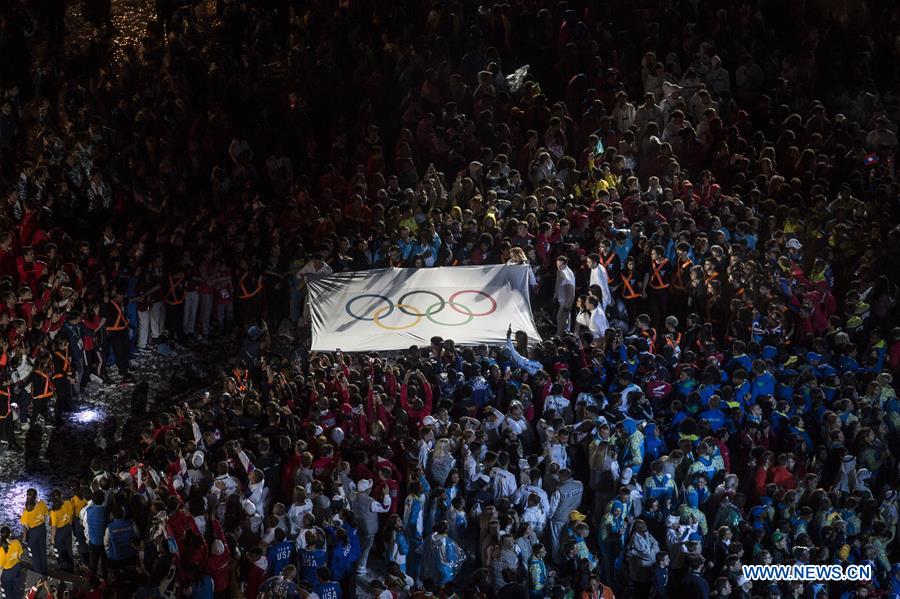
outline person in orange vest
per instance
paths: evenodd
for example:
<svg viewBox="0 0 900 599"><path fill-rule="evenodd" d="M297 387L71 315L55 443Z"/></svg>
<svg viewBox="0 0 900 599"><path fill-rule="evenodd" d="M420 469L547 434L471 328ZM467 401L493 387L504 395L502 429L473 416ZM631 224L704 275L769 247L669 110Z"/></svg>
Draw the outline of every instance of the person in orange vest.
<svg viewBox="0 0 900 599"><path fill-rule="evenodd" d="M629 317L633 317L638 311L642 295L642 280L638 275L636 262L634 256L629 256L626 260L619 276L618 286L620 298L623 302Z"/></svg>
<svg viewBox="0 0 900 599"><path fill-rule="evenodd" d="M599 242L599 254L600 262L604 267L608 277L608 281L611 285L615 285L619 279L622 264L618 254L614 251L612 240L605 238Z"/></svg>
<svg viewBox="0 0 900 599"><path fill-rule="evenodd" d="M129 322L125 313L125 297L124 290L118 286L113 289L111 299L103 305L103 316L111 350L113 354L118 371L123 380L130 380L129 368L130 354Z"/></svg>
<svg viewBox="0 0 900 599"><path fill-rule="evenodd" d="M49 410L49 404L55 393L55 387L52 380L53 372L53 365L49 354L44 353L37 358L34 368L28 378L32 396L29 426L35 425L39 416L43 418L45 424L50 423ZM24 419L24 414L19 417Z"/></svg>
<svg viewBox="0 0 900 599"><path fill-rule="evenodd" d="M238 323L243 329L255 323L259 320L262 285L262 277L252 272L246 259L241 257L237 277L235 315Z"/></svg>
<svg viewBox="0 0 900 599"><path fill-rule="evenodd" d="M62 424L62 414L72 410L72 388L75 382L75 378L73 370L68 339L63 335L58 335L54 340L54 350L52 358L54 367L53 381L55 386L56 396L55 421L57 425Z"/></svg>
<svg viewBox="0 0 900 599"><path fill-rule="evenodd" d="M690 282L690 273L693 263L690 257L690 245L686 242L679 242L675 247L676 256L674 262L673 274L671 284L669 303L669 312L682 318L686 314L687 306L687 293Z"/></svg>
<svg viewBox="0 0 900 599"><path fill-rule="evenodd" d="M8 372L4 371L0 378L0 439L7 441L8 448L14 451L20 451L20 447L15 438L14 433L12 406L12 383L11 378Z"/></svg>
<svg viewBox="0 0 900 599"><path fill-rule="evenodd" d="M177 264L168 275L164 283L166 291L164 298L166 309L166 322L167 328L172 337L180 344L184 342L184 312L186 292L186 277L183 265Z"/></svg>
<svg viewBox="0 0 900 599"><path fill-rule="evenodd" d="M643 282L644 290L643 295L648 301L647 307L654 326L660 328L664 325L664 319L668 314L668 305L669 291L672 275L672 265L666 257L664 248L660 245L656 245L650 250L651 259L649 271L645 273Z"/></svg>

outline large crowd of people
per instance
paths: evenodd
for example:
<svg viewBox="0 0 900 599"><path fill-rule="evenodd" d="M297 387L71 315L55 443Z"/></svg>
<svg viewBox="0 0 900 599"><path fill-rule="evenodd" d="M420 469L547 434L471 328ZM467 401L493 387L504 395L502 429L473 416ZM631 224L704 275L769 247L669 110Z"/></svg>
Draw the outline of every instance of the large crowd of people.
<svg viewBox="0 0 900 599"><path fill-rule="evenodd" d="M0 221L0 451L19 452L24 429L59 426L93 380L131 386L139 377L128 364L164 344L191 347L237 339L241 353L221 368L221 384L183 404L163 401L83 478L43 496L31 489L20 520L0 527L0 580L6 599L23 595L24 570L78 572L87 597L240 598L464 597L847 598L900 596L898 442L900 207L895 169L900 5L884 0L843 2L521 1L472 3L435 0L219 1L198 7L162 0L138 45L113 53L110 2L86 1L87 39L66 33L64 1L0 2L0 172L5 200ZM309 352L305 277L311 273L505 263L532 266L532 307L545 338L539 345L515 332L498 347L458 347L447 337L398 354L350 355ZM870 581L749 581L742 565L871 565Z"/></svg>

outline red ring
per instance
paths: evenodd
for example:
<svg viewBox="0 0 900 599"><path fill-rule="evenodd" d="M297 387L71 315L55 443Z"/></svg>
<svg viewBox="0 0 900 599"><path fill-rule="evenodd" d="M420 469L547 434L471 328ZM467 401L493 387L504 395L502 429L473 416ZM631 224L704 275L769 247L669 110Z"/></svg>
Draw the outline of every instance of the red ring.
<svg viewBox="0 0 900 599"><path fill-rule="evenodd" d="M450 296L448 303L450 307L459 313L468 316L472 316L479 317L488 315L496 311L497 307L497 303L492 296L485 292L480 290L473 290L462 290L457 292ZM492 305L491 309L482 313L472 313L470 314L462 311L454 305L455 298L462 293L473 293L482 295L491 301Z"/></svg>

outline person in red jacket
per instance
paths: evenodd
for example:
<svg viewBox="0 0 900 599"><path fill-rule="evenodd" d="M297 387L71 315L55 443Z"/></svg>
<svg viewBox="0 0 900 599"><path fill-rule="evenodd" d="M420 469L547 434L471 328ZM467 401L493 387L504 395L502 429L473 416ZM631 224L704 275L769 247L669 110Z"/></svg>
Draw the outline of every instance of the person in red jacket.
<svg viewBox="0 0 900 599"><path fill-rule="evenodd" d="M206 563L206 571L213 581L215 597L226 597L230 596L231 571L231 553L227 545L223 539L217 538L211 542L210 553ZM218 524L218 520L213 520L214 523Z"/></svg>
<svg viewBox="0 0 900 599"><path fill-rule="evenodd" d="M757 497L761 497L765 495L765 488L768 481L769 472L774 456L771 451L765 451L757 467L754 477L754 495Z"/></svg>
<svg viewBox="0 0 900 599"><path fill-rule="evenodd" d="M268 568L268 563L266 558L262 554L261 548L257 546L250 549L243 558L240 565L241 573L240 579L244 582L244 595L245 599L256 599L259 593L259 588L265 579Z"/></svg>
<svg viewBox="0 0 900 599"><path fill-rule="evenodd" d="M16 266L20 284L26 284L31 288L35 288L35 283L43 277L46 271L46 265L41 262L36 260L33 248L31 246L23 248L22 255L16 259Z"/></svg>
<svg viewBox="0 0 900 599"><path fill-rule="evenodd" d="M794 490L797 486L797 482L796 477L793 472L796 462L794 455L791 453L786 453L779 456L778 463L780 464L771 472L771 482L775 484L779 487L785 490Z"/></svg>
<svg viewBox="0 0 900 599"><path fill-rule="evenodd" d="M417 396L416 387L410 388L409 381L412 371L407 371L400 392L400 400L402 408L408 415L411 422L418 426L426 416L431 415L432 407L433 393L430 384L422 372L417 370L415 373L422 387L423 399L421 399ZM409 396L411 390L413 396L410 401Z"/></svg>
<svg viewBox="0 0 900 599"><path fill-rule="evenodd" d="M293 491L296 472L302 466L303 456L307 448L306 443L302 441L295 442L294 453L285 459L282 468L282 478L281 483L282 495L281 500L289 502Z"/></svg>

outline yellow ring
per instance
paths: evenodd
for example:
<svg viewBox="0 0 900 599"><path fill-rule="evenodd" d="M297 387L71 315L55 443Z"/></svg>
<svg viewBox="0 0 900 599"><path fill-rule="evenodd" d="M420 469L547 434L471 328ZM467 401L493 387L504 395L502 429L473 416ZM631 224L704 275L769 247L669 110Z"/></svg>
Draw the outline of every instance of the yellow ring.
<svg viewBox="0 0 900 599"><path fill-rule="evenodd" d="M414 306L402 304L397 304L396 308L404 308L414 312L416 317L415 321L411 324L403 326L393 326L385 325L380 322L380 316L389 309L389 305L381 306L372 313L373 323L384 329L391 330L404 330L415 326L419 324L424 316L425 315Z"/></svg>

